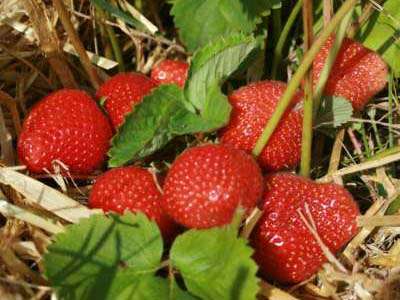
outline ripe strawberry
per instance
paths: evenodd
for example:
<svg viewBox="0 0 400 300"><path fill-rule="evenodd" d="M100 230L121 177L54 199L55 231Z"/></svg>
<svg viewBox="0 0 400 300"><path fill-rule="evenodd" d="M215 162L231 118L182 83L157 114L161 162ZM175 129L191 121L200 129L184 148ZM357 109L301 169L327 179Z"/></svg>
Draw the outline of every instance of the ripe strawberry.
<svg viewBox="0 0 400 300"><path fill-rule="evenodd" d="M302 211L303 215L307 217L304 204L308 204L312 217L315 222L318 234L324 243L333 253L337 253L356 233L356 218L359 214L359 210L350 193L341 186L334 184L318 184L308 179L288 173L279 173L270 175L266 179L266 189L264 201L263 215L253 233L251 237L252 243L255 249L255 259L259 265L262 273L267 277L285 283L297 283L307 279L317 271L326 260L320 247L300 217L298 210Z"/></svg>
<svg viewBox="0 0 400 300"><path fill-rule="evenodd" d="M111 127L107 118L98 107L95 101L83 91L70 89L63 89L50 94L35 105L24 122L18 145L18 153L20 161L27 166L30 171L38 173L44 172L44 167L51 172L53 160L59 160L68 166L71 173L89 173L101 165L105 158L112 132Z"/></svg>
<svg viewBox="0 0 400 300"><path fill-rule="evenodd" d="M182 87L184 86L187 78L189 66L186 62L182 61L172 60L166 59L158 64L152 69L151 74L151 78L160 84L176 84Z"/></svg>
<svg viewBox="0 0 400 300"><path fill-rule="evenodd" d="M110 117L114 128L118 128L124 121L125 115L133 110L134 105L142 101L143 97L149 94L156 84L153 80L139 73L120 73L107 80L99 89L96 95L98 99L105 97L105 101L104 106Z"/></svg>
<svg viewBox="0 0 400 300"><path fill-rule="evenodd" d="M287 86L284 83L276 81L262 81L250 84L235 91L229 96L229 100L233 108L231 116L230 123L220 132L221 142L224 144L228 144L251 153L266 124L272 115L279 100ZM262 167L269 171L274 171L286 168L291 168L296 166L300 160L301 148L302 126L302 117L303 113L295 108L296 103L300 102L302 94L299 91L295 96L291 105L279 124L265 147L259 157L259 162Z"/></svg>
<svg viewBox="0 0 400 300"><path fill-rule="evenodd" d="M142 168L130 166L112 169L97 178L91 192L89 199L89 206L92 208L101 208L104 212L113 211L121 214L126 210L134 212L140 211L146 214L149 218L154 220L158 225L165 239L170 240L175 234L178 226L172 221L162 209L160 204L161 198L161 193L158 189L153 176L148 170Z"/></svg>
<svg viewBox="0 0 400 300"><path fill-rule="evenodd" d="M325 88L325 95L341 96L351 101L354 109L358 111L362 110L370 99L385 87L387 80L388 71L385 62L381 59L379 55L366 48L361 44L350 39L344 39L343 43L334 64ZM317 84L321 72L323 68L330 49L334 42L334 37L330 37L315 58L313 66L313 78L314 84Z"/></svg>
<svg viewBox="0 0 400 300"><path fill-rule="evenodd" d="M167 213L177 222L189 228L206 228L223 225L231 222L233 215L240 204L249 212L257 204L262 192L262 176L258 167L253 158L242 151L220 145L209 144L188 149L175 160L170 169L165 182L162 204Z"/></svg>

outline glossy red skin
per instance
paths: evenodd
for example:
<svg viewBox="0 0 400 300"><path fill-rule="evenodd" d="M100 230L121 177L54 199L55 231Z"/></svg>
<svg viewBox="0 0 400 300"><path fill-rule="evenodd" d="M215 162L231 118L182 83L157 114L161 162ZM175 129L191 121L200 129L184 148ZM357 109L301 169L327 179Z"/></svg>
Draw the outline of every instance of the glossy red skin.
<svg viewBox="0 0 400 300"><path fill-rule="evenodd" d="M386 65L379 55L368 49L358 42L345 38L334 64L325 88L325 95L336 96L341 96L351 101L353 108L357 111L361 111L372 97L374 96L385 87L387 82L388 70ZM334 41L334 37L330 37L318 53L314 60L313 69L313 80L316 86L330 49Z"/></svg>
<svg viewBox="0 0 400 300"><path fill-rule="evenodd" d="M233 108L229 124L220 132L221 143L231 145L236 148L244 150L250 154L265 126L275 110L275 108L287 86L285 83L277 81L262 81L250 84L235 91L229 96L229 100ZM302 94L297 92L288 110L281 120L266 146L265 146L258 159L262 168L268 171L274 171L296 167L300 161L301 149L302 125L303 111L294 107L301 100Z"/></svg>
<svg viewBox="0 0 400 300"><path fill-rule="evenodd" d="M318 271L326 259L320 247L301 219L297 211L300 208L306 218L305 203L308 204L319 235L322 240L332 253L336 254L357 232L356 219L359 214L357 205L348 191L339 185L333 184L318 184L306 178L288 173L276 173L266 177L263 214L251 237L251 242L255 250L254 258L258 264L263 275L269 279L277 280L282 283L297 283L305 280Z"/></svg>
<svg viewBox="0 0 400 300"><path fill-rule="evenodd" d="M151 72L151 78L160 84L176 84L181 87L184 87L188 74L189 64L183 61L167 59L154 66Z"/></svg>
<svg viewBox="0 0 400 300"><path fill-rule="evenodd" d="M109 121L91 97L83 91L70 89L62 89L48 95L35 105L24 122L21 134L18 143L18 155L22 164L26 165L31 172L44 174L44 170L53 171L52 161L59 160L68 166L70 173L85 174L90 173L97 168L104 162L109 146L109 141L112 136L112 131Z"/></svg>
<svg viewBox="0 0 400 300"><path fill-rule="evenodd" d="M188 149L181 154L172 165L169 171L165 182L162 203L165 210L175 221L189 228L207 228L229 224L239 204L249 212L255 207L262 194L262 176L258 166L251 156L242 151L221 145L208 144Z"/></svg>
<svg viewBox="0 0 400 300"><path fill-rule="evenodd" d="M106 172L97 178L91 192L89 199L89 206L92 208L97 208L101 209L105 212L113 211L121 214L125 211L142 212L157 223L165 239L169 240L174 237L177 232L177 226L161 207L161 193L156 185L154 176L147 170L142 168L130 166L112 169Z"/></svg>
<svg viewBox="0 0 400 300"><path fill-rule="evenodd" d="M153 80L146 76L138 73L119 73L103 83L97 92L96 96L98 99L105 98L104 107L110 117L110 118L115 129L119 127L124 121L125 115L133 110L133 108L136 104L141 102L144 96L148 95L157 84Z"/></svg>

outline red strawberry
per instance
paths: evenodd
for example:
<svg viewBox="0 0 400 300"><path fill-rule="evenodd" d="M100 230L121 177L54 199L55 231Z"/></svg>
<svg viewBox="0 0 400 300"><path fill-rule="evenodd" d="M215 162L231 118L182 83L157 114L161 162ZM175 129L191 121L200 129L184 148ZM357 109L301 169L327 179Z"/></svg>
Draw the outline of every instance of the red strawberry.
<svg viewBox="0 0 400 300"><path fill-rule="evenodd" d="M91 97L81 90L63 89L52 93L47 96L34 106L24 123L18 144L18 153L20 161L27 166L30 171L38 173L44 172L44 167L51 172L53 160L59 160L66 164L72 173L89 173L101 165L105 158L109 145L109 140L113 134L108 120Z"/></svg>
<svg viewBox="0 0 400 300"><path fill-rule="evenodd" d="M213 145L209 144L188 149L175 160L170 169L165 182L162 203L166 211L175 221L189 228L206 228L223 225L229 223L240 204L249 212L257 204L262 192L262 176L258 167L253 158L242 151L220 145Z"/></svg>
<svg viewBox="0 0 400 300"><path fill-rule="evenodd" d="M387 80L388 71L385 62L381 59L379 55L366 48L361 44L350 39L344 39L343 43L334 64L325 88L325 95L341 96L351 101L354 109L358 111L362 110L370 99L385 87ZM330 37L315 58L313 66L313 79L315 85L318 81L319 77L334 41L334 37Z"/></svg>
<svg viewBox="0 0 400 300"><path fill-rule="evenodd" d="M142 168L130 166L112 169L97 178L91 192L89 199L89 206L92 208L101 208L104 212L113 211L121 214L126 210L135 212L140 211L144 213L151 219L156 221L164 237L169 241L175 234L178 226L165 214L160 205L161 197L161 193L158 189L153 176L148 170Z"/></svg>
<svg viewBox="0 0 400 300"><path fill-rule="evenodd" d="M151 78L161 84L176 84L182 87L184 86L186 81L188 72L189 66L186 62L182 61L172 60L166 59L158 64L152 69L151 74Z"/></svg>
<svg viewBox="0 0 400 300"><path fill-rule="evenodd" d="M229 100L233 108L231 116L230 123L220 133L222 144L228 144L251 153L266 124L272 115L279 100L287 86L286 84L276 81L262 81L247 85L234 92L229 96ZM265 147L259 157L259 162L265 170L273 171L297 166L300 159L302 130L302 112L293 107L301 100L301 94L299 91L295 96L291 105Z"/></svg>
<svg viewBox="0 0 400 300"><path fill-rule="evenodd" d="M141 102L144 96L148 95L157 84L151 79L139 73L120 73L107 80L99 89L96 95L98 99L105 98L104 106L110 117L113 125L116 129L123 123L125 115L133 110L134 105Z"/></svg>
<svg viewBox="0 0 400 300"><path fill-rule="evenodd" d="M254 256L263 274L267 277L285 283L297 283L307 279L317 271L326 260L320 247L300 217L297 210L301 210L303 215L307 217L304 204L308 204L312 217L315 222L318 234L324 243L333 253L337 253L357 232L356 219L359 213L357 205L348 191L339 185L333 184L318 184L308 179L288 173L270 174L266 179L266 190L264 198L264 213L251 237L255 252Z"/></svg>

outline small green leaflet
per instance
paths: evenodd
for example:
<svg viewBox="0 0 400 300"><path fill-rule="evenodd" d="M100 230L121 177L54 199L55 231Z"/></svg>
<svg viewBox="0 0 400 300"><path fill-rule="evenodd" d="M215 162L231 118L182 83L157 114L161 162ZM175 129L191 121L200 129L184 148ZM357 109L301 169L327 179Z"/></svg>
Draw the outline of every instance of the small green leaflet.
<svg viewBox="0 0 400 300"><path fill-rule="evenodd" d="M257 266L255 262L251 258L253 251L251 247L247 245L247 241L241 238L237 237L237 227L231 225L225 227L215 228L204 230L191 230L184 233L176 239L171 249L170 258L172 265L180 271L189 292L204 300L229 300L233 299L240 300L249 300L256 299L256 295L258 291Z"/></svg>
<svg viewBox="0 0 400 300"><path fill-rule="evenodd" d="M176 26L179 30L180 37L187 47L192 52L201 47L216 39L233 33L242 32L246 34L252 33L256 29L256 25L261 21L261 16L273 7L277 6L282 2L278 0L180 0L169 1L173 4L171 13L174 17L174 21Z"/></svg>
<svg viewBox="0 0 400 300"><path fill-rule="evenodd" d="M162 85L153 90L151 94L145 97L126 118L124 123L112 141L112 147L109 153L110 159L108 164L112 167L120 166L130 161L144 158L163 147L175 136L200 132L208 132L219 129L228 123L231 110L227 97L221 91L221 85L231 74L250 62L251 58L261 47L261 38L257 39L251 36L245 36L240 33L229 37L223 38L201 49L194 55L189 72L189 77L184 90L179 89L177 85Z"/></svg>
<svg viewBox="0 0 400 300"><path fill-rule="evenodd" d="M341 97L331 96L325 96L322 100L321 106L315 123L315 127L328 126L332 126L335 128L340 126L350 121L353 113L353 109L350 101L346 99Z"/></svg>
<svg viewBox="0 0 400 300"><path fill-rule="evenodd" d="M248 59L255 55L262 46L262 41L263 37L255 38L252 36L247 36L240 34L235 34L228 37L223 37L216 41L207 45L199 50L194 54L185 88L185 95L187 100L198 110L202 112L207 105L207 100L212 100L208 96L209 90L217 85L219 86L231 75L240 68L243 62L248 62ZM215 94L215 89L211 91Z"/></svg>
<svg viewBox="0 0 400 300"><path fill-rule="evenodd" d="M391 202L386 212L387 215L393 215L398 213L400 209L400 196L399 196Z"/></svg>
<svg viewBox="0 0 400 300"><path fill-rule="evenodd" d="M77 224L68 226L66 232L56 235L54 243L49 246L48 251L44 258L45 274L56 291L60 299L115 299L113 296L118 294L134 283L136 275L153 274L160 265L163 248L163 242L157 225L149 220L142 214L127 214L123 216L111 215L107 217L103 215L96 215L82 221Z"/></svg>
<svg viewBox="0 0 400 300"><path fill-rule="evenodd" d="M175 282L171 285L171 283L166 279L152 275L139 275L134 278L126 276L126 277L131 283L117 293L113 294L114 298L109 299L128 300L153 300L157 299L164 300L194 300L198 299L194 297L189 294L190 293L184 291L179 288Z"/></svg>
<svg viewBox="0 0 400 300"><path fill-rule="evenodd" d="M360 31L357 38L367 47L379 53L387 63L393 70L396 76L400 76L400 0L388 0L384 3L382 12L377 11L372 15Z"/></svg>
<svg viewBox="0 0 400 300"><path fill-rule="evenodd" d="M173 115L179 113L183 108L183 92L175 85L163 85L153 90L150 95L146 96L140 104L135 106L135 108L125 119L125 121L112 141L112 147L109 153L110 159L108 164L112 167L120 166L132 160L142 158L154 152L162 147L173 138L173 134L169 130L168 126Z"/></svg>
<svg viewBox="0 0 400 300"><path fill-rule="evenodd" d="M170 129L174 134L180 135L201 132L207 132L215 130L225 125L229 122L231 107L227 98L221 91L219 86L215 84L209 88L205 101L205 105L202 109L199 115L188 110L182 111L171 120Z"/></svg>

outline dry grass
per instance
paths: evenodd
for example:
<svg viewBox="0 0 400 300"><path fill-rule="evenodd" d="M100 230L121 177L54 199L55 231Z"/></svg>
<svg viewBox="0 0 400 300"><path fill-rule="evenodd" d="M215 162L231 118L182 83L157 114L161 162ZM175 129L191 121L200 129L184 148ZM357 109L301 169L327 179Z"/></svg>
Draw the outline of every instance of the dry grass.
<svg viewBox="0 0 400 300"><path fill-rule="evenodd" d="M148 73L154 63L166 57L187 58L184 49L173 40L132 29L123 22L95 13L86 1L76 1L73 8L70 1L55 0L53 5L37 0L2 0L0 4L0 166L0 299L49 299L52 292L43 275L42 257L54 234L63 230L64 225L98 212L90 210L84 205L92 177L81 177L79 190L70 180L52 176L29 177L23 169L19 170L11 167L18 165L14 145L21 128L21 121L33 102L57 88L79 86L91 92L116 69L117 61L113 54L109 36L111 29L117 36L126 69ZM355 119L354 123L363 124L364 131L343 130L338 136L334 146L323 151L319 161L332 163L315 169L313 174L321 174L320 181L342 183L356 192L365 213L359 219L360 231L335 260L331 258L318 274L306 282L293 287L274 286L264 282L262 286L262 295L270 299L339 299L343 300L400 299L400 215L387 216L385 213L390 203L400 195L400 181L395 178L400 156L398 152L373 160L365 159L377 151L379 138L387 148L389 131L396 146L398 139L398 126L393 125L399 117L397 93L394 88L394 105L390 122L388 98L382 99L370 107L377 110L377 123L366 114L363 120ZM159 1L149 1L151 8L148 16L143 16L125 1L121 0L122 4L143 20L150 32L164 29L158 10ZM247 220L248 229L254 225L254 219ZM308 219L310 230L314 232L312 220ZM169 31L166 36L175 36ZM253 218L260 216L255 212Z"/></svg>

